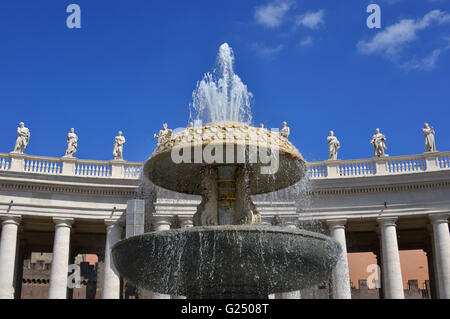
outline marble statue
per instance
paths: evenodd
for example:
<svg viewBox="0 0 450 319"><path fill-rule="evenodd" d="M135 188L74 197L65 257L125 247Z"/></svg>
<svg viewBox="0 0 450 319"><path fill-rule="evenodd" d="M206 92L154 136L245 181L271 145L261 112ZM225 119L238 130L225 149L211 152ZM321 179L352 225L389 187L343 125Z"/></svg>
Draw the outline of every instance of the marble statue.
<svg viewBox="0 0 450 319"><path fill-rule="evenodd" d="M159 133L158 135L154 134L154 137L158 139L158 145L164 144L165 143L171 139L172 135L172 130L167 128L167 123L164 123L163 125L163 129L159 131Z"/></svg>
<svg viewBox="0 0 450 319"><path fill-rule="evenodd" d="M423 128L422 129L423 132L425 137L425 152L436 152L435 136L435 132L433 127L430 127L428 123L425 123Z"/></svg>
<svg viewBox="0 0 450 319"><path fill-rule="evenodd" d="M375 134L372 136L371 143L372 144L374 148L375 156L378 157L387 156L387 154L385 154L385 150L387 150L387 146L385 145L386 137L381 133L380 132L379 128L377 128Z"/></svg>
<svg viewBox="0 0 450 319"><path fill-rule="evenodd" d="M25 149L27 146L29 142L30 137L30 133L29 129L25 127L23 122L19 122L19 126L17 129L17 137L15 146L13 152L23 154Z"/></svg>
<svg viewBox="0 0 450 319"><path fill-rule="evenodd" d="M71 128L70 131L67 136L67 149L65 155L65 157L74 157L72 156L76 153L77 149L78 136L74 133L74 128Z"/></svg>
<svg viewBox="0 0 450 319"><path fill-rule="evenodd" d="M332 131L330 131L330 136L327 137L328 144L329 150L329 160L337 160L337 154L340 147L340 143L337 138L337 137L334 136L334 132Z"/></svg>
<svg viewBox="0 0 450 319"><path fill-rule="evenodd" d="M113 155L115 160L123 160L123 148L126 141L124 136L121 134L123 134L122 131L118 131L118 136L115 137L113 152Z"/></svg>
<svg viewBox="0 0 450 319"><path fill-rule="evenodd" d="M290 129L287 125L287 122L284 121L282 124L283 128L280 131L280 135L286 138L287 139L289 137L290 133Z"/></svg>

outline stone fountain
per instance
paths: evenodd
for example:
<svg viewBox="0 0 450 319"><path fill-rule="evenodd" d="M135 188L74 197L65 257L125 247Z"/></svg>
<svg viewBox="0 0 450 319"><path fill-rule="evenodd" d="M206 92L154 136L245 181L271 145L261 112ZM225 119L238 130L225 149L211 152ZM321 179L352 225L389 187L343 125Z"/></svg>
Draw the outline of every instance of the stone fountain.
<svg viewBox="0 0 450 319"><path fill-rule="evenodd" d="M267 298L269 294L303 289L319 283L328 278L337 261L340 251L338 243L324 235L304 230L271 226L261 226L261 216L252 200L251 195L273 192L293 185L302 179L307 172L305 160L284 134L261 127L257 128L245 123L236 110L218 119L213 117L219 112L209 112L211 123L201 126L190 125L184 130L175 134L165 126L158 135L158 147L144 165L144 175L155 184L166 189L182 193L200 195L202 200L193 219L194 227L147 233L129 238L118 243L112 249L113 258L118 271L126 280L136 285L158 293L187 296L187 298ZM232 50L224 43L219 51L218 63L223 76L218 80L210 76L205 81L213 81L222 87L213 87L217 101L227 101L220 94L236 94L235 86L242 88L236 96L245 97L237 102L238 109L245 101L246 88L232 71ZM212 86L199 84L198 90L210 90ZM222 108L236 102L236 98L229 99ZM202 91L195 96L213 96ZM210 101L209 109L213 110L216 105ZM228 63L223 62L230 57ZM236 104L228 108L236 108Z"/></svg>

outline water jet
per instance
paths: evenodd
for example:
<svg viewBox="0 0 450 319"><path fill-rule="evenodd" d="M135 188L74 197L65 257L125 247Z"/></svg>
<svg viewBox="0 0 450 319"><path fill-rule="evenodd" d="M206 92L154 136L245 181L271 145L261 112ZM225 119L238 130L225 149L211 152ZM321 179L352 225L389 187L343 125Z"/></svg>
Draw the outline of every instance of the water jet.
<svg viewBox="0 0 450 319"><path fill-rule="evenodd" d="M306 162L285 134L262 127L257 128L250 125L251 115L249 111L251 94L232 68L234 57L231 49L226 43L219 48L217 66L213 75L206 75L194 92L193 107L197 112L196 120L206 120L207 124L203 126L190 125L183 131L174 134L165 127L158 136L158 146L144 165L144 176L160 187L181 193L201 195L202 200L193 219L194 227L147 233L129 238L117 243L112 250L115 265L120 274L131 283L158 293L187 296L187 298L267 298L269 294L303 289L319 283L328 278L338 259L340 252L340 245L328 236L304 230L261 225L261 216L250 195L273 192L294 185L304 177L307 171ZM174 159L174 154L181 155L182 160ZM209 156L195 157L198 153Z"/></svg>

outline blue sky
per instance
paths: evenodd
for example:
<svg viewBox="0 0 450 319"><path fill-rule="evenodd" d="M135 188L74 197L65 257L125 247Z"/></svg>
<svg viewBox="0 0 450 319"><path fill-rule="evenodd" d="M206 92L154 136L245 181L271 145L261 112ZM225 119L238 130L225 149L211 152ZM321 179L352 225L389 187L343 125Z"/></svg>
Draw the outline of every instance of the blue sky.
<svg viewBox="0 0 450 319"><path fill-rule="evenodd" d="M339 158L348 159L373 157L373 150L369 142L376 127L387 136L388 155L422 154L424 147L422 128L426 121L435 127L437 147L440 151L450 150L450 0L381 0L369 1L357 0L335 1L290 0L164 1L135 0L125 1L81 0L2 0L0 6L0 152L8 153L13 149L18 123L22 120L31 131L31 141L26 150L28 154L59 157L65 154L67 132L73 126L79 137L77 158L112 160L112 145L118 130L122 130L126 139L124 158L131 161L144 161L157 145L153 136L165 121L173 128L185 126L189 118L189 106L196 83L213 67L220 44L227 41L236 54L235 70L254 95L253 116L255 126L264 123L266 128L279 127L285 119L291 128L291 139L308 161L328 159L326 139L331 128L342 143ZM66 8L71 2L81 6L81 29L69 29L66 25ZM371 2L381 6L382 29L368 29L366 8Z"/></svg>

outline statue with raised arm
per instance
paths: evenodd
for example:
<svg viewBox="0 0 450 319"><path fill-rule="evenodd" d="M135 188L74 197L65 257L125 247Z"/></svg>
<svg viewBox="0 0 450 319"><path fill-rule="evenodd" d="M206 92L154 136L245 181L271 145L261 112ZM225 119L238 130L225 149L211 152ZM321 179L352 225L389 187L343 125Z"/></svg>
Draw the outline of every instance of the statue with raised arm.
<svg viewBox="0 0 450 319"><path fill-rule="evenodd" d="M19 122L19 126L17 129L17 137L15 145L13 152L23 154L25 149L29 142L30 137L30 133L29 129L25 127L23 122Z"/></svg>
<svg viewBox="0 0 450 319"><path fill-rule="evenodd" d="M436 152L435 136L435 132L433 127L430 127L428 123L425 123L423 128L422 129L425 139L425 152Z"/></svg>
<svg viewBox="0 0 450 319"><path fill-rule="evenodd" d="M371 142L372 146L373 144L375 156L378 157L387 156L387 154L385 154L385 150L387 150L387 147L385 143L386 139L386 137L381 133L380 132L379 128L377 128L375 133L372 137Z"/></svg>
<svg viewBox="0 0 450 319"><path fill-rule="evenodd" d="M332 131L330 131L330 136L327 137L327 139L329 150L329 160L337 160L337 154L340 147L340 143L337 138L337 137L334 136L334 132Z"/></svg>
<svg viewBox="0 0 450 319"><path fill-rule="evenodd" d="M159 131L159 133L158 135L154 134L154 137L158 139L158 145L159 145L163 144L171 139L172 135L172 129L168 129L167 127L167 123L164 123L163 125L163 129Z"/></svg>
<svg viewBox="0 0 450 319"><path fill-rule="evenodd" d="M283 126L281 130L280 131L280 135L286 138L287 139L289 137L290 133L290 129L287 125L287 122L283 121L285 122L282 122L282 126Z"/></svg>
<svg viewBox="0 0 450 319"><path fill-rule="evenodd" d="M123 160L123 148L126 141L124 136L121 134L123 134L122 131L119 131L117 137L116 135L114 145L113 152L114 160Z"/></svg>
<svg viewBox="0 0 450 319"><path fill-rule="evenodd" d="M70 131L67 136L67 147L65 155L65 157L73 157L77 150L77 146L78 138L76 134L74 132L74 128L71 128Z"/></svg>

